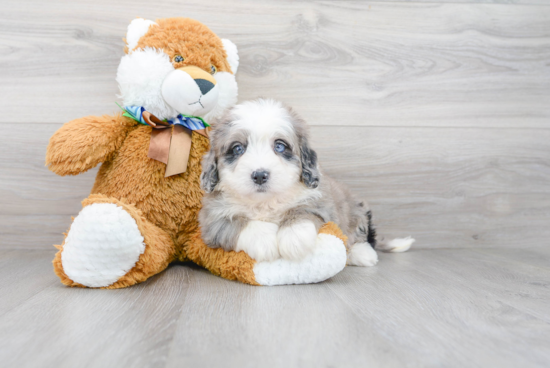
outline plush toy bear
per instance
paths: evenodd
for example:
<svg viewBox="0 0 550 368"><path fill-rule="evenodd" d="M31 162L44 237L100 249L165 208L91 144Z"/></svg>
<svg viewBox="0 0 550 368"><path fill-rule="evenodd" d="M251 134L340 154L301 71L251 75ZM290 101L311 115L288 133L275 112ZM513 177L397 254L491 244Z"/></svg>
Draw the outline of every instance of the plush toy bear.
<svg viewBox="0 0 550 368"><path fill-rule="evenodd" d="M77 175L102 163L90 195L82 202L83 208L73 222L53 262L55 271L63 283L70 286L106 288L121 288L141 282L162 271L173 261L192 261L225 278L257 285L269 285L319 282L333 276L344 268L346 261L345 237L337 226L329 223L321 229L315 252L301 262L279 261L258 263L242 252L227 252L207 247L202 241L197 220L203 194L200 188L201 158L209 148L208 133L209 123L237 101L237 85L235 77L239 61L236 46L229 40L221 39L200 22L186 18L169 18L155 21L136 19L128 26L125 53L118 68L117 79L123 104L121 115L90 116L72 121L63 126L51 137L46 156L47 167L58 175Z"/></svg>

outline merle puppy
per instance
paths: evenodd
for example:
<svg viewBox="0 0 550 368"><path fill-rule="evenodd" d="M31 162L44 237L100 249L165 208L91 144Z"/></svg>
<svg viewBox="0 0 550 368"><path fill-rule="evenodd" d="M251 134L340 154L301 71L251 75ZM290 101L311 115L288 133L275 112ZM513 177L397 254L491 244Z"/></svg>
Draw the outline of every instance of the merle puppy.
<svg viewBox="0 0 550 368"><path fill-rule="evenodd" d="M307 125L295 112L276 101L268 99L259 99L240 104L231 109L216 123L210 134L211 148L203 159L202 187L206 192L199 218L203 239L208 246L227 250L244 251L257 261L270 261L281 257L290 260L300 260L308 255L315 247L319 228L326 222L333 221L339 226L348 238L348 265L371 266L377 264L378 256L374 249L376 245L376 234L372 222L371 213L366 202L356 200L344 185L323 174L319 169L316 152L309 147ZM397 239L378 245L377 249L394 252L407 250L414 241L410 238Z"/></svg>

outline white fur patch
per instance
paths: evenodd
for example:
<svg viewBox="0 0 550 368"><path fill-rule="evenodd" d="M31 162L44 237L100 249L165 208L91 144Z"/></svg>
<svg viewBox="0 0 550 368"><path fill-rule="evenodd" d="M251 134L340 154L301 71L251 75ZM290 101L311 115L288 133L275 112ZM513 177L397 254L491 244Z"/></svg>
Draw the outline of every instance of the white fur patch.
<svg viewBox="0 0 550 368"><path fill-rule="evenodd" d="M236 251L243 251L258 262L275 260L280 257L280 256L277 244L277 237L278 225L274 223L262 221L249 221L246 227L242 231L237 242Z"/></svg>
<svg viewBox="0 0 550 368"><path fill-rule="evenodd" d="M162 85L165 78L175 70L167 54L160 50L149 48L143 50L138 50L122 57L117 72L116 80L119 86L120 94L118 97L122 99L124 106L143 106L150 112L160 119L172 118L178 115L177 111L165 102L161 92Z"/></svg>
<svg viewBox="0 0 550 368"><path fill-rule="evenodd" d="M397 238L390 240L386 242L382 241L377 244L376 248L384 252L391 252L393 253L404 252L410 249L410 248L415 241L415 239L409 236L405 238Z"/></svg>
<svg viewBox="0 0 550 368"><path fill-rule="evenodd" d="M235 44L231 41L228 39L221 39L222 43L227 55L227 60L231 68L232 73L235 74L237 71L239 64L239 58L237 48Z"/></svg>
<svg viewBox="0 0 550 368"><path fill-rule="evenodd" d="M144 239L139 230L135 221L123 208L113 204L103 204L96 203L83 208L72 224L64 245L61 258L64 271L70 279L88 287L104 287L112 284L134 267L140 256L145 250Z"/></svg>
<svg viewBox="0 0 550 368"><path fill-rule="evenodd" d="M255 280L262 285L304 284L321 282L330 278L342 271L346 264L346 249L342 241L338 238L332 235L326 234L318 234L316 244L312 253L302 260L298 262L281 259L271 262L259 262L254 265Z"/></svg>
<svg viewBox="0 0 550 368"><path fill-rule="evenodd" d="M133 51L137 45L139 41L139 39L145 35L151 25L159 25L151 20L146 20L141 18L137 18L132 21L129 25L127 29L126 40L129 52Z"/></svg>
<svg viewBox="0 0 550 368"><path fill-rule="evenodd" d="M375 266L378 262L378 256L376 252L369 243L365 242L361 243L357 243L352 246L348 255L348 259L347 264L353 266Z"/></svg>
<svg viewBox="0 0 550 368"><path fill-rule="evenodd" d="M310 221L304 220L285 227L280 228L277 237L280 255L285 259L299 261L311 253L316 244L317 238L317 231L314 224Z"/></svg>
<svg viewBox="0 0 550 368"><path fill-rule="evenodd" d="M270 99L261 99L257 100L244 102L234 107L233 114L236 118L233 122L235 126L251 133L251 139L259 141L272 138L276 135L288 136L292 137L295 133L287 111L280 102Z"/></svg>

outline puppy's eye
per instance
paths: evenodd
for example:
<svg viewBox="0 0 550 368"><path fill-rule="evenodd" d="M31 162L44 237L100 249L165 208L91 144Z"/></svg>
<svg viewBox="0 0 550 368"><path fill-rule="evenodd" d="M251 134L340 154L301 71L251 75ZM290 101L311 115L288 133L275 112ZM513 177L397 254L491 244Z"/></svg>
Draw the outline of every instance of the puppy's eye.
<svg viewBox="0 0 550 368"><path fill-rule="evenodd" d="M216 73L217 71L216 67L213 65L211 65L211 70L210 72L212 75Z"/></svg>
<svg viewBox="0 0 550 368"><path fill-rule="evenodd" d="M180 55L175 55L174 59L173 60L174 62L179 63L184 61L184 58Z"/></svg>
<svg viewBox="0 0 550 368"><path fill-rule="evenodd" d="M276 141L274 146L274 150L279 153L283 153L287 147L285 143L282 141Z"/></svg>
<svg viewBox="0 0 550 368"><path fill-rule="evenodd" d="M237 144L233 146L232 151L234 155L241 155L245 152L245 148L241 144Z"/></svg>

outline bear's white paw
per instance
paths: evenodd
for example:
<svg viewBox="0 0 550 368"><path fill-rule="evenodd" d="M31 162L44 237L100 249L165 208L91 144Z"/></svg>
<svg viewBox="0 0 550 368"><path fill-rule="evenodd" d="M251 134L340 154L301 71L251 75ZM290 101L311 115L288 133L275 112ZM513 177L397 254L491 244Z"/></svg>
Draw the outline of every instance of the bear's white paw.
<svg viewBox="0 0 550 368"><path fill-rule="evenodd" d="M317 239L317 230L313 222L306 220L305 221L301 221L291 225L280 228L277 237L280 255L285 259L296 261L301 260L309 254L311 254L315 246Z"/></svg>
<svg viewBox="0 0 550 368"><path fill-rule="evenodd" d="M348 255L347 265L355 266L375 266L378 262L378 257L376 252L368 242L364 242L362 243L357 243L352 246Z"/></svg>
<svg viewBox="0 0 550 368"><path fill-rule="evenodd" d="M278 225L274 223L255 220L251 220L241 232L237 242L236 251L243 251L258 262L274 260L281 257L277 246L277 237Z"/></svg>
<svg viewBox="0 0 550 368"><path fill-rule="evenodd" d="M112 284L134 267L140 256L145 250L144 239L139 230L136 222L123 208L116 205L107 203L96 203L83 208L74 221L66 238L61 257L64 272L73 281L89 287L104 287Z"/></svg>
<svg viewBox="0 0 550 368"><path fill-rule="evenodd" d="M313 252L300 261L292 261L284 259L280 259L270 262L259 262L254 265L254 272L256 281L261 285L307 284L321 282L339 273L346 266L346 248L342 240L333 235L321 233L317 236L317 240Z"/></svg>

